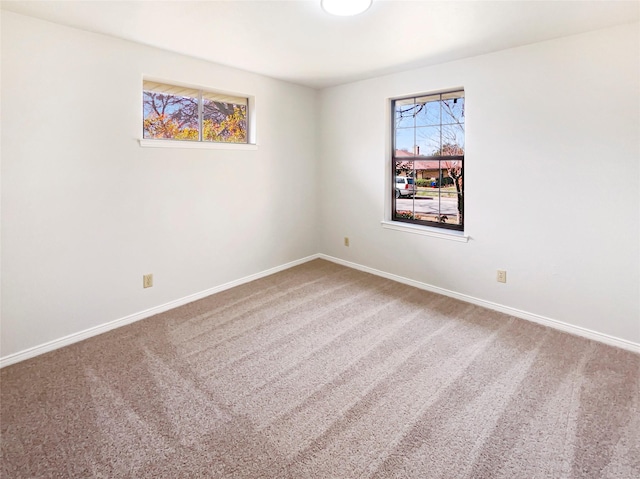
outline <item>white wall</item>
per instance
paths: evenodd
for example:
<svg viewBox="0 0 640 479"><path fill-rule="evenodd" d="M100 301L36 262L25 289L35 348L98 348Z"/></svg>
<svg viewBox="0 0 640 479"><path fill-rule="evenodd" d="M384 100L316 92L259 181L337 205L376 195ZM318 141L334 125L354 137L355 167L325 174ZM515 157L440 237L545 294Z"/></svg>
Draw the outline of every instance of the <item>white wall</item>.
<svg viewBox="0 0 640 479"><path fill-rule="evenodd" d="M319 204L321 209L323 252L334 257L636 343L640 342L639 280L640 158L640 47L638 23L527 46L437 66L395 74L324 90L321 94L321 119ZM462 243L383 229L379 221L390 216L387 194L390 163L388 98L464 86L466 97L465 228L472 240ZM496 269L507 269L508 284L500 284L495 281ZM351 247L343 247L343 236L350 236Z"/></svg>
<svg viewBox="0 0 640 479"><path fill-rule="evenodd" d="M2 357L190 295L318 252L315 183L317 91L136 44L2 12ZM142 134L142 75L255 96L259 147L257 151L140 148L137 140ZM154 288L142 289L142 274L154 273Z"/></svg>
<svg viewBox="0 0 640 479"><path fill-rule="evenodd" d="M151 48L36 20L2 11L2 242L2 357L91 328L318 252L640 344L639 280L640 160L640 41L637 24L557 40L328 89L318 94L313 90ZM383 229L379 222L389 215L386 191L390 167L388 99L392 97L464 86L467 98L466 229L472 240L460 243ZM259 150L255 151L144 149L136 143L141 131L141 83L143 75L256 96ZM154 273L155 285L150 290L140 287L142 273ZM497 268L508 270L508 284L494 282ZM341 245L344 235L352 238L349 249Z"/></svg>

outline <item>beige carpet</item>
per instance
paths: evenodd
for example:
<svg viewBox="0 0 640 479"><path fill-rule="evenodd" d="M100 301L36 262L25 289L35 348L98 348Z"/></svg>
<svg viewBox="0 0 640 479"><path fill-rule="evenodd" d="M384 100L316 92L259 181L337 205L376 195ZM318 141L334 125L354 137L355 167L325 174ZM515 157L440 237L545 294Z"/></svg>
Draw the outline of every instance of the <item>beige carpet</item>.
<svg viewBox="0 0 640 479"><path fill-rule="evenodd" d="M152 478L196 477L231 478L640 478L640 356L326 262L317 260L1 370L1 470L3 478Z"/></svg>

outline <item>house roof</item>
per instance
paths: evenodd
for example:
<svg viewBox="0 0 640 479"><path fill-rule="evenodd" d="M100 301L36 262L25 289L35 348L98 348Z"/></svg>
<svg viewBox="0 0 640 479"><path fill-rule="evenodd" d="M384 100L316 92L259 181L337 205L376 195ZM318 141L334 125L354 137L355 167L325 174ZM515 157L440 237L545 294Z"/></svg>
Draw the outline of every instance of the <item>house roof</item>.
<svg viewBox="0 0 640 479"><path fill-rule="evenodd" d="M442 167L440 163L450 161L449 157L441 157L441 160L420 160L421 156L417 156L405 150L395 150L395 159L402 159L406 158L408 162L409 161L413 161L414 169L417 170L436 170Z"/></svg>

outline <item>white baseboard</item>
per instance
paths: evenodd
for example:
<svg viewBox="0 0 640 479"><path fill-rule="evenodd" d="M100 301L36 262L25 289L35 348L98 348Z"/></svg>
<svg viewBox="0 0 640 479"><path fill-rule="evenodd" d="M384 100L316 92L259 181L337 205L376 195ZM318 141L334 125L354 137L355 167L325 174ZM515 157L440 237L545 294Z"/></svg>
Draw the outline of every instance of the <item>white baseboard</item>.
<svg viewBox="0 0 640 479"><path fill-rule="evenodd" d="M318 258L324 259L347 267L369 273L411 286L464 301L547 326L572 334L590 339L614 346L640 354L640 344L629 341L535 314L513 308L452 291L421 282L323 254L316 254L223 284L149 309L88 329L0 358L0 368L37 356L149 317L220 292L279 272Z"/></svg>
<svg viewBox="0 0 640 479"><path fill-rule="evenodd" d="M488 301L414 280L330 256L321 253L318 257L338 264L382 277L414 287L450 297L500 312L529 321L537 323L572 334L614 346L640 354L640 344L577 326L532 313Z"/></svg>
<svg viewBox="0 0 640 479"><path fill-rule="evenodd" d="M222 291L262 278L321 257L316 254L294 261L208 289L131 315L54 340L4 357L0 358L0 369L4 367L54 350L138 321L203 298Z"/></svg>

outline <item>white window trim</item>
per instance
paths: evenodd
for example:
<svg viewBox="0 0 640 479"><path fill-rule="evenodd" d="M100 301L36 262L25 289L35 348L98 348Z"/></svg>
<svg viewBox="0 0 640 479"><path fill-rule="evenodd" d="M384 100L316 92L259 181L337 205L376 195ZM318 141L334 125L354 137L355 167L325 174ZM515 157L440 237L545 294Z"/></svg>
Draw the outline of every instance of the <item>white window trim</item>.
<svg viewBox="0 0 640 479"><path fill-rule="evenodd" d="M139 143L141 147L163 148L194 149L223 150L258 150L258 144L244 143L205 142L204 141L186 140L158 139L138 139Z"/></svg>
<svg viewBox="0 0 640 479"><path fill-rule="evenodd" d="M438 238L448 240L467 243L469 241L470 237L462 231L452 230L402 222L383 220L382 219L381 224L383 228L393 230Z"/></svg>

